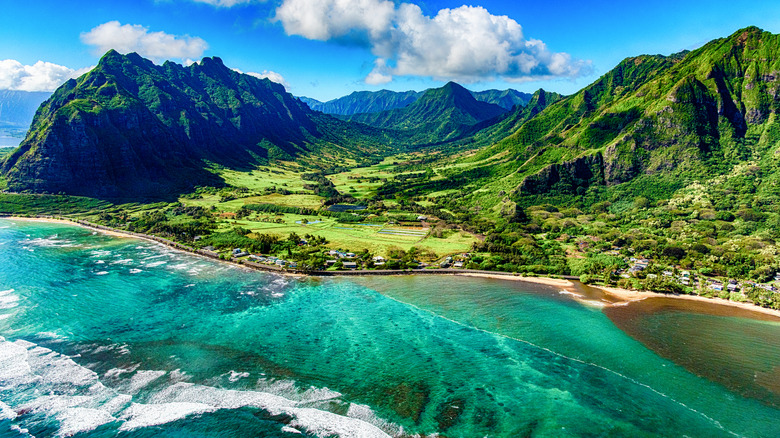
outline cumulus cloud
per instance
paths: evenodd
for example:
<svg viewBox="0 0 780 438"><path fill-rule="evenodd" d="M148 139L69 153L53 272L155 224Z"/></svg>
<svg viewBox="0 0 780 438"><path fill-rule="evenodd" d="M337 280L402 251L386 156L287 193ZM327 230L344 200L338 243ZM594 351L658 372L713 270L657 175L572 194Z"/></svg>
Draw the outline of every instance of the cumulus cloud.
<svg viewBox="0 0 780 438"><path fill-rule="evenodd" d="M258 78L263 79L267 79L273 82L283 85L285 88L289 88L289 84L287 83L282 75L276 72L268 70L264 70L262 73L252 72L244 72L238 69L232 69L239 73L246 74Z"/></svg>
<svg viewBox="0 0 780 438"><path fill-rule="evenodd" d="M589 62L575 59L566 53L550 51L541 40L526 39L519 23L509 17L492 15L482 7L462 6L455 9L442 9L433 17L425 16L419 6L409 3L396 4L387 0L285 0L276 10L276 20L282 24L287 34L323 41L333 40L367 46L377 58L374 63L374 68L365 80L373 84L387 83L395 76L425 76L443 80L455 79L464 82L500 79L511 81L523 81L556 78L574 78L588 73L592 70Z"/></svg>
<svg viewBox="0 0 780 438"><path fill-rule="evenodd" d="M81 34L81 41L88 45L94 46L98 54L104 53L110 49L123 53L135 52L142 56L158 61L168 59L196 59L201 57L204 51L208 48L208 44L203 39L186 35L180 36L168 34L162 31L150 32L148 28L140 25L121 24L117 21L110 21Z"/></svg>
<svg viewBox="0 0 780 438"><path fill-rule="evenodd" d="M91 70L95 66L76 70L49 62L39 61L32 65L24 65L18 61L10 59L5 60L0 60L0 89L27 91L53 91L69 79L77 77Z"/></svg>

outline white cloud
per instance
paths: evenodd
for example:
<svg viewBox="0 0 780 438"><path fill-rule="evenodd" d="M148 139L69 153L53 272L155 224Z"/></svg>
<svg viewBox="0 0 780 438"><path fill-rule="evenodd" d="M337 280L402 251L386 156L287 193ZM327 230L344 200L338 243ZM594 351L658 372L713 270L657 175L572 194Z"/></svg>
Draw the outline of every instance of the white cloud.
<svg viewBox="0 0 780 438"><path fill-rule="evenodd" d="M253 3L257 2L257 0L193 0L196 2L209 4L218 7L224 7L229 8L237 5Z"/></svg>
<svg viewBox="0 0 780 438"><path fill-rule="evenodd" d="M387 83L395 76L425 76L443 80L453 79L464 82L500 79L512 81L522 81L555 78L574 78L590 72L590 62L573 59L569 54L551 52L542 41L524 38L521 25L509 17L492 15L482 7L462 6L455 9L442 9L433 17L425 16L419 6L409 3L396 4L386 0L285 0L276 10L276 20L281 22L287 34L323 41L333 40L370 47L376 57L374 69L365 79L367 83L378 84Z"/></svg>
<svg viewBox="0 0 780 438"><path fill-rule="evenodd" d="M138 25L122 24L117 21L110 21L96 27L89 31L81 34L81 41L88 45L94 46L99 54L103 54L111 48L123 54L135 52L142 56L158 61L173 58L177 59L200 58L209 45L203 39L186 35L180 36L168 34L164 32L149 32L148 28Z"/></svg>
<svg viewBox="0 0 780 438"><path fill-rule="evenodd" d="M246 74L258 78L263 79L267 79L273 82L283 85L286 89L289 88L289 84L287 83L282 75L276 72L268 70L264 70L262 73L252 72L244 72L238 69L232 69L239 73Z"/></svg>
<svg viewBox="0 0 780 438"><path fill-rule="evenodd" d="M76 70L49 62L39 61L32 65L24 65L16 60L8 59L6 60L0 60L0 89L27 91L53 91L69 79L77 77L91 70L94 66Z"/></svg>

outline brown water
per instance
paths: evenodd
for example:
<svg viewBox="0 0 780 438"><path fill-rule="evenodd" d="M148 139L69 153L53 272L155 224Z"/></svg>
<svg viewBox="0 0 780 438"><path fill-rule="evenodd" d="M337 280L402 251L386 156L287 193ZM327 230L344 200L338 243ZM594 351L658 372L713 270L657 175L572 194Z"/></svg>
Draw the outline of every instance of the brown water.
<svg viewBox="0 0 780 438"><path fill-rule="evenodd" d="M756 398L769 405L780 407L780 318L739 308L705 302L659 297L630 303L624 306L608 307L603 310L616 326L661 356L682 366L695 374L720 384L747 397Z"/></svg>

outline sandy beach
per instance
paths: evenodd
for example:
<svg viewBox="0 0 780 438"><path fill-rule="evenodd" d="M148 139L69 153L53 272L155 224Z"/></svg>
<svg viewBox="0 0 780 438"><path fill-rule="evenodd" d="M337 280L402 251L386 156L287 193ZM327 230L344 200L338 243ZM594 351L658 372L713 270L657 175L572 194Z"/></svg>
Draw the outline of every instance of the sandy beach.
<svg viewBox="0 0 780 438"><path fill-rule="evenodd" d="M535 277L515 275L483 273L477 273L466 272L462 273L456 273L451 275L462 276L506 280L530 282L533 283L559 287L571 287L575 285L569 280L545 277Z"/></svg>
<svg viewBox="0 0 780 438"><path fill-rule="evenodd" d="M719 298L710 298L697 295L665 294L647 291L634 291L618 288L602 286L591 286L599 289L618 301L610 306L623 305L629 302L633 302L655 297L662 298L669 298L703 302L740 308L746 310L765 314L780 318L780 310L771 309L758 306L751 303L732 301Z"/></svg>

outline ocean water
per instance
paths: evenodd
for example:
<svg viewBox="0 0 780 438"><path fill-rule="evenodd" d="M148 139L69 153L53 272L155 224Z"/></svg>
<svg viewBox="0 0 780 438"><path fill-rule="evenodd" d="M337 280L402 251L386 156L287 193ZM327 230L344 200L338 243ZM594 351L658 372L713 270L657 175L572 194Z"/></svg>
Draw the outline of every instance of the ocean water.
<svg viewBox="0 0 780 438"><path fill-rule="evenodd" d="M741 386L738 378L719 380L698 371L703 360L684 362L685 346L665 352L651 341L676 331L658 329L669 321L700 323L701 312L645 312L633 319L604 314L603 302L583 291L580 298L552 287L509 281L454 277L384 277L349 279L296 279L249 271L174 251L149 242L107 236L67 225L0 220L0 436L158 437L329 436L364 437L435 435L445 437L598 436L778 437L780 413L774 397L772 366L780 363L780 346L758 342L741 346L740 336L778 332L779 323L707 314L705 337L686 352L706 358L708 346L719 341L719 330L751 331L729 334L732 357L762 351L750 366L767 372ZM669 341L680 342L694 333L682 330ZM728 360L719 360L721 369L729 369Z"/></svg>

